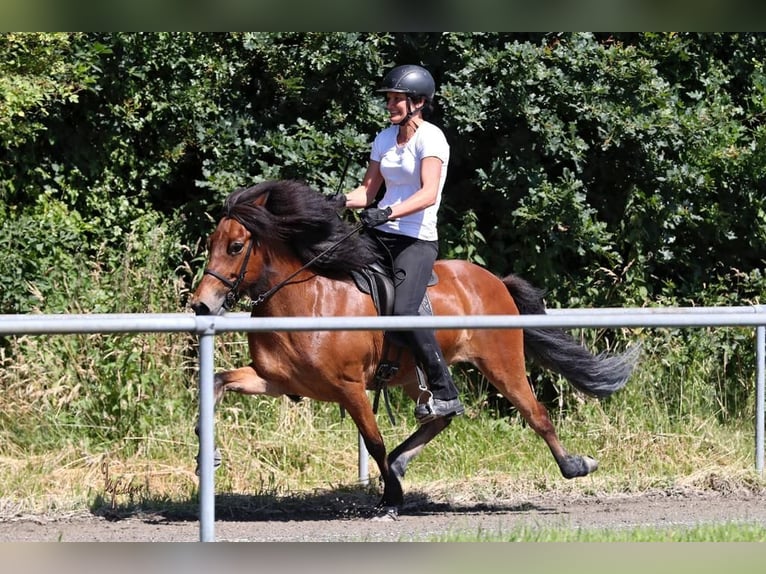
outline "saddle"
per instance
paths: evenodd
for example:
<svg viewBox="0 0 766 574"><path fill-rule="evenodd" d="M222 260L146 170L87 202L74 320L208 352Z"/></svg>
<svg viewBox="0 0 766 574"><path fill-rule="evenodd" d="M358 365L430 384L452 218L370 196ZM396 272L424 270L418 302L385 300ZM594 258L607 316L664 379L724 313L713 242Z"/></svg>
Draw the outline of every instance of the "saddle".
<svg viewBox="0 0 766 574"><path fill-rule="evenodd" d="M351 275L357 287L361 292L370 295L380 316L391 315L393 311L395 292L394 282L389 273L380 263L375 263L359 271L352 271ZM400 358L403 344L399 341L395 334L385 333L381 358L373 378L375 393L373 404L373 412L377 413L380 395L382 391L388 415L392 424L396 424L392 412L388 396L388 384L398 371L400 366ZM419 315L433 316L433 312L427 292L420 305ZM420 368L416 368L416 372L420 386L425 387L425 378ZM432 286L438 283L438 277L433 269L427 286ZM393 345L395 352L395 358L390 357Z"/></svg>
<svg viewBox="0 0 766 574"><path fill-rule="evenodd" d="M362 292L371 296L379 315L384 316L392 315L393 310L395 291L393 280L387 270L380 263L374 263L360 271L352 271L351 275L358 289ZM427 292L419 308L419 315L433 315ZM438 277L433 269L427 287L438 284Z"/></svg>

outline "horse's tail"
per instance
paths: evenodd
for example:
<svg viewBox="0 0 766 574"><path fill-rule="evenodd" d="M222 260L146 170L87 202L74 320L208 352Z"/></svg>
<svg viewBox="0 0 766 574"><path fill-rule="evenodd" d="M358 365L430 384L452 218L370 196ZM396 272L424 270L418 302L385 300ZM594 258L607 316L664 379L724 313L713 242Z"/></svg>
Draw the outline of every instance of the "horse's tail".
<svg viewBox="0 0 766 574"><path fill-rule="evenodd" d="M640 352L640 345L634 345L621 355L609 355L605 353L594 355L562 329L544 328L526 328L524 332L524 345L527 356L564 377L579 390L591 396L606 397L623 387L626 383L638 359ZM515 302L520 314L545 314L546 310L543 300L544 292L517 276L509 275L502 280Z"/></svg>

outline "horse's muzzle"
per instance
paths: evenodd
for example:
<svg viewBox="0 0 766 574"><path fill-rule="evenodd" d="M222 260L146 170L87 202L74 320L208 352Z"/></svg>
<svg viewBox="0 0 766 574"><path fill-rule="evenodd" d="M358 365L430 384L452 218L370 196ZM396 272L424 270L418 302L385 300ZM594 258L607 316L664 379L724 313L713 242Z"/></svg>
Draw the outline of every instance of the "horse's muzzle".
<svg viewBox="0 0 766 574"><path fill-rule="evenodd" d="M202 316L207 316L212 314L210 309L205 303L201 301L197 301L191 305L192 310L194 311L195 315Z"/></svg>

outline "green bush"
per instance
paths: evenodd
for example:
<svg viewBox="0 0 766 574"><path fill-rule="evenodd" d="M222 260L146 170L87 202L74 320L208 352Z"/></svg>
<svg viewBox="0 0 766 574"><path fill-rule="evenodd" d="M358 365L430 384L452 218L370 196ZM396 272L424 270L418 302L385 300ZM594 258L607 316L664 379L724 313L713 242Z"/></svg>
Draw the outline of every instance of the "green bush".
<svg viewBox="0 0 766 574"><path fill-rule="evenodd" d="M175 334L128 334L32 336L7 338L3 344L0 384L6 393L0 418L0 432L13 442L32 449L56 448L67 442L106 445L126 437L137 437L136 443L174 419L192 428L194 384L188 380L196 371L191 338ZM38 228L34 236L19 234L47 255L35 261L46 268L30 270L39 278L29 285L29 296L17 303L29 306L26 310L53 313L159 313L179 310L183 284L169 264L174 260L181 261L179 240L154 216L136 220L125 231L121 245L103 252L94 260L77 247L82 236L66 224L73 220L56 211L49 227ZM33 226L21 226L16 231L30 231Z"/></svg>

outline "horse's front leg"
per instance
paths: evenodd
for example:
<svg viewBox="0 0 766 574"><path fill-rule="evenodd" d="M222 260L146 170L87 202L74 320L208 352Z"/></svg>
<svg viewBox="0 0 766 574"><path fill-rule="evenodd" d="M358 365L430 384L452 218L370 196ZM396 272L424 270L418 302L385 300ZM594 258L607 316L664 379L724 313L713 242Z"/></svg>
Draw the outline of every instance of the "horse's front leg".
<svg viewBox="0 0 766 574"><path fill-rule="evenodd" d="M285 393L278 384L269 382L259 376L252 365L233 370L217 373L214 378L214 404L217 406L226 390L243 394L279 396ZM216 447L214 451L214 468L218 468L221 464L221 457L220 450ZM200 455L198 449L196 474L199 474L199 465ZM199 420L195 426L195 433L199 438Z"/></svg>
<svg viewBox="0 0 766 574"><path fill-rule="evenodd" d="M346 388L345 395L339 402L354 421L364 441L368 453L375 461L381 473L384 488L382 497L377 506L383 513L384 517L392 518L396 517L403 502L403 491L398 476L392 472L387 459L385 445L374 414L365 391L361 385Z"/></svg>

